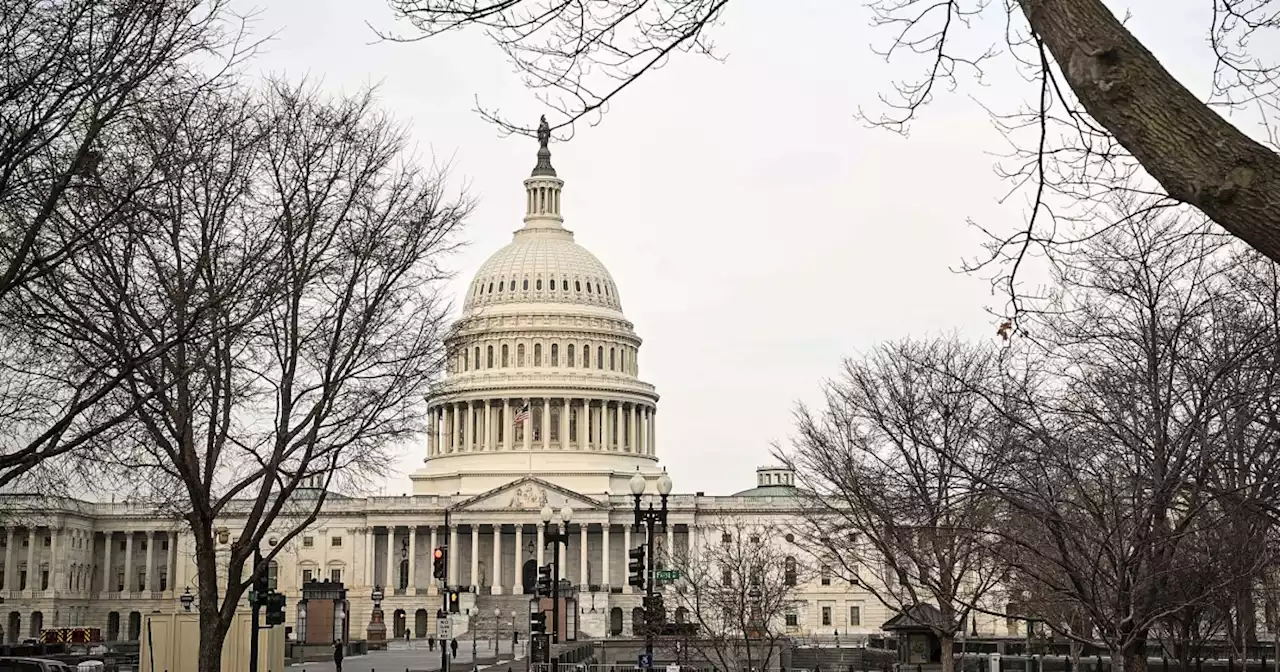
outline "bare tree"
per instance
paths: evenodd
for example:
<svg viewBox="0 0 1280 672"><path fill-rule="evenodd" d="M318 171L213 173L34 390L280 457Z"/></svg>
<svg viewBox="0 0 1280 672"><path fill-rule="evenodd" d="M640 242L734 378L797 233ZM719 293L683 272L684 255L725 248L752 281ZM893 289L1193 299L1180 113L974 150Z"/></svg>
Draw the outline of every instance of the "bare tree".
<svg viewBox="0 0 1280 672"><path fill-rule="evenodd" d="M861 360L846 360L842 378L825 384L826 405L817 412L802 406L797 412L798 435L790 450L779 451L779 457L795 469L805 495L805 531L819 563L838 572L844 580L857 581L889 608L900 613L923 603L937 607L937 621L925 623L941 641L943 672L951 672L953 640L1001 577L1004 568L989 551L991 528L997 521L997 498L975 486L971 474L987 471L986 460L999 453L987 444L1000 440L998 416L981 393L999 373L998 351L949 338L920 341L906 340L881 346Z"/></svg>
<svg viewBox="0 0 1280 672"><path fill-rule="evenodd" d="M1206 606L1237 583L1256 579L1264 556L1244 552L1228 563L1223 553L1249 542L1235 537L1223 548L1223 527L1266 505L1269 475L1237 470L1230 464L1255 448L1252 441L1270 433L1257 426L1268 420L1242 403L1270 384L1265 377L1243 375L1276 346L1271 326L1233 319L1241 304L1229 272L1240 259L1229 238L1209 231L1207 223L1126 208L1117 213L1117 224L1089 241L1058 271L1050 303L1036 314L1023 345L1021 385L1004 385L996 399L1012 431L1003 455L983 478L1008 510L999 549L1012 571L1037 594L1080 610L1112 654L1114 670L1145 670L1147 642L1160 624L1190 608Z"/></svg>
<svg viewBox="0 0 1280 672"><path fill-rule="evenodd" d="M1032 200L1026 227L1014 233L993 232L991 256L972 266L1000 265L992 279L1018 297L1017 272L1030 255L1076 239L1063 220L1091 224L1100 199L1116 187L1167 196L1170 202L1187 203L1273 260L1280 260L1280 160L1275 132L1280 110L1280 70L1250 44L1280 27L1275 0L1204 0L1213 9L1207 30L1214 53L1213 84L1207 100L1186 89L1100 0L869 0L873 23L889 34L881 55L923 70L919 79L897 82L881 102L887 113L862 116L871 124L903 131L940 89L956 87L963 77L981 79L988 61L1002 54L1026 78L1029 109L995 112L1015 149L1000 170ZM556 129L599 114L640 76L663 65L672 54L687 52L716 56L709 35L727 7L727 0L614 0L592 3L522 0L387 0L395 14L417 31L394 39L426 38L457 28L475 27L495 42L545 104L562 112ZM1003 45L963 38L961 33L986 18ZM480 108L483 115L509 131L532 133L533 129L506 121L495 110Z"/></svg>
<svg viewBox="0 0 1280 672"><path fill-rule="evenodd" d="M444 367L443 337L447 305L440 297L443 256L451 251L470 202L446 198L444 173L420 167L407 150L407 132L375 109L372 93L331 100L306 87L274 83L261 92L218 91L162 101L143 143L157 152L165 178L147 193L129 219L130 237L98 240L52 275L44 289L61 306L78 306L64 316L69 325L103 339L125 364L165 334L184 334L174 347L132 368L114 401L131 419L92 457L119 468L111 487L133 487L132 496L188 523L194 538L201 637L199 659L202 672L219 670L223 641L247 587L291 539L316 520L330 493L359 489L365 478L385 473L390 446L419 430L420 404ZM218 525L234 519L223 558ZM267 561L256 568L249 564L259 548ZM281 542L272 549L263 544L270 533Z"/></svg>
<svg viewBox="0 0 1280 672"><path fill-rule="evenodd" d="M127 234L126 220L135 195L159 179L159 165L141 160L135 136L152 101L173 92L223 86L225 72L251 52L222 0L9 0L0 6L0 153L0 486L30 486L32 478L58 476L58 469L34 472L42 463L82 447L119 424L128 412L105 411L100 404L119 387L133 363L104 355L98 343L69 331L27 289L81 253L86 247ZM172 345L172 339L160 337L135 361L142 361Z"/></svg>
<svg viewBox="0 0 1280 672"><path fill-rule="evenodd" d="M687 614L686 622L696 625L698 631L683 642L689 657L698 656L711 662L720 670L767 669L776 662L787 634L786 617L795 614L799 603L797 592L811 576L799 547L785 540L786 528L729 517L717 521L709 528L719 535L674 555L672 563L682 576L666 590L676 611L678 623Z"/></svg>

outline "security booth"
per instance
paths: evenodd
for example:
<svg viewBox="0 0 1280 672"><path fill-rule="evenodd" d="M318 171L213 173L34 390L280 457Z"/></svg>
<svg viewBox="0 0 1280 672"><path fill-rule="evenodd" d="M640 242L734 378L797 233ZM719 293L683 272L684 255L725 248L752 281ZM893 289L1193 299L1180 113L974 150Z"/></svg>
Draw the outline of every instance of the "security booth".
<svg viewBox="0 0 1280 672"><path fill-rule="evenodd" d="M943 653L941 643L935 632L940 628L945 629L944 617L938 608L930 604L921 603L908 607L882 625L882 630L895 634L898 640L898 660L895 668L901 672L941 672Z"/></svg>
<svg viewBox="0 0 1280 672"><path fill-rule="evenodd" d="M306 644L331 645L336 641L349 642L349 604L345 587L342 583L327 580L306 582L302 587L302 598L298 601L297 630L297 641Z"/></svg>

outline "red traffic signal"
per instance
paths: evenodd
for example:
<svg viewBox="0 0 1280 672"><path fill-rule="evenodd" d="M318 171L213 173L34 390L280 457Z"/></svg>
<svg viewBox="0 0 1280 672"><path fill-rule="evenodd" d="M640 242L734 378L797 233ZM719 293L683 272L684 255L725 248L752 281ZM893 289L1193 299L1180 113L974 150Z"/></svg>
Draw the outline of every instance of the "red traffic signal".
<svg viewBox="0 0 1280 672"><path fill-rule="evenodd" d="M433 578L440 580L447 580L447 555L445 547L436 547L433 552Z"/></svg>

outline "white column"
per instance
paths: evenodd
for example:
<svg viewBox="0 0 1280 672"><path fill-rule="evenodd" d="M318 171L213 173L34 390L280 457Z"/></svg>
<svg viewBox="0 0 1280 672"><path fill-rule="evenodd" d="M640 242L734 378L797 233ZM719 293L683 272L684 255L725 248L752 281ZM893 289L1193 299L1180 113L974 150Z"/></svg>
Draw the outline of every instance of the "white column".
<svg viewBox="0 0 1280 672"><path fill-rule="evenodd" d="M170 592L174 591L176 585L175 580L177 573L176 561L177 533L172 532L165 535L168 542L168 553L166 569L166 578L167 588Z"/></svg>
<svg viewBox="0 0 1280 672"><path fill-rule="evenodd" d="M102 562L102 580L101 592L109 592L113 535L111 531L104 531L104 556ZM13 546L12 535L10 538L10 545ZM11 582L11 586L16 586L16 583Z"/></svg>
<svg viewBox="0 0 1280 672"><path fill-rule="evenodd" d="M563 398L560 416L560 423L559 434L561 446L561 450L566 451L570 449L569 428L569 417L571 402L570 398Z"/></svg>
<svg viewBox="0 0 1280 672"><path fill-rule="evenodd" d="M56 589L60 588L58 581L58 567L60 563L60 558L58 550L59 543L59 528L50 528L51 548L49 559L49 589Z"/></svg>
<svg viewBox="0 0 1280 672"><path fill-rule="evenodd" d="M493 431L493 426L491 408L492 405L489 400L485 400L484 404L483 421L484 425L483 440L483 451L493 451L492 437Z"/></svg>
<svg viewBox="0 0 1280 672"><path fill-rule="evenodd" d="M464 430L464 450L467 452L474 452L476 447L475 426L475 411L473 402L467 400L466 405L466 424Z"/></svg>
<svg viewBox="0 0 1280 672"><path fill-rule="evenodd" d="M371 587L376 585L375 565L374 542L375 539L373 527L366 527L363 531L363 535L365 551L365 563L364 567L365 579L365 585Z"/></svg>
<svg viewBox="0 0 1280 672"><path fill-rule="evenodd" d="M124 584L125 592L132 592L133 573L132 569L134 533L131 530L126 533L126 552L124 568ZM32 575L29 569L28 580L29 585L31 585L31 577ZM32 548L34 548L34 536L32 542Z"/></svg>
<svg viewBox="0 0 1280 672"><path fill-rule="evenodd" d="M387 595L393 595L396 588L398 588L398 582L395 570L395 526L388 526L386 538L387 539L386 548L385 564L386 570L384 580L384 590Z"/></svg>
<svg viewBox="0 0 1280 672"><path fill-rule="evenodd" d="M479 524L471 524L471 546L470 569L470 583L474 588L474 592L478 593L479 579L478 567L479 551Z"/></svg>
<svg viewBox="0 0 1280 672"><path fill-rule="evenodd" d="M588 525L582 522L579 526L580 534L579 533L580 544L580 576L579 585L586 588L589 584L589 580L587 568L588 566Z"/></svg>
<svg viewBox="0 0 1280 672"><path fill-rule="evenodd" d="M666 553L667 561L664 565L668 568L672 567L671 559L674 558L674 539L675 523L668 523L666 526Z"/></svg>
<svg viewBox="0 0 1280 672"><path fill-rule="evenodd" d="M502 594L501 571L501 537L502 525L496 523L492 526L493 548L491 574L493 578L491 582L492 590L492 594L497 595Z"/></svg>
<svg viewBox="0 0 1280 672"><path fill-rule="evenodd" d="M511 413L511 403L509 398L504 398L503 413L501 419L503 424L502 435L503 439L501 448L504 450L512 450L514 443L512 437L515 431Z"/></svg>
<svg viewBox="0 0 1280 672"><path fill-rule="evenodd" d="M434 570L434 550L439 547L438 542L438 532L436 526L432 524L430 532L430 551L433 563L433 572ZM437 582L433 574L432 579L428 585L428 594L437 594L436 586Z"/></svg>
<svg viewBox="0 0 1280 672"><path fill-rule="evenodd" d="M550 398L544 398L542 404L542 421L541 425L542 433L542 451L550 450L550 424L551 420L550 405Z"/></svg>
<svg viewBox="0 0 1280 672"><path fill-rule="evenodd" d="M584 451L588 449L587 428L587 424L589 417L589 401L586 397L580 400L578 412L577 425L577 437L578 449Z"/></svg>
<svg viewBox="0 0 1280 672"><path fill-rule="evenodd" d="M456 402L452 405L453 427L452 448L451 452L456 453L462 452L464 447L463 439L464 423L461 402Z"/></svg>
<svg viewBox="0 0 1280 672"><path fill-rule="evenodd" d="M524 559L522 555L523 551L523 524L517 523L515 527L514 555L515 557L513 577L513 589L512 594L522 594L524 589L523 582L523 569Z"/></svg>
<svg viewBox="0 0 1280 672"><path fill-rule="evenodd" d="M406 595L416 595L416 559L417 551L416 547L417 539L417 525L410 525L408 531L409 548L408 565L408 583Z"/></svg>
<svg viewBox="0 0 1280 672"><path fill-rule="evenodd" d="M447 407L443 405L436 407L437 419L437 443L436 450L437 454L443 454L447 452L448 445L447 434L448 424Z"/></svg>
<svg viewBox="0 0 1280 672"><path fill-rule="evenodd" d="M624 540L624 563L629 564L629 554L632 547L632 524L623 524ZM633 588L629 582L624 587L624 593L629 594L633 593ZM629 576L630 569L627 569L624 573Z"/></svg>
<svg viewBox="0 0 1280 672"><path fill-rule="evenodd" d="M145 582L142 588L144 592L151 591L156 584L154 580L154 551L155 535L150 531L144 532L145 544Z"/></svg>
<svg viewBox="0 0 1280 672"><path fill-rule="evenodd" d="M427 456L430 457L434 456L436 451L437 437L436 430L437 426L436 421L436 415L434 407L428 409L427 417L428 419L427 431L428 439Z"/></svg>
<svg viewBox="0 0 1280 672"><path fill-rule="evenodd" d="M597 412L594 426L597 439L597 448L600 450L606 450L606 443L604 437L604 416L606 401L602 399L599 408Z"/></svg>
<svg viewBox="0 0 1280 672"><path fill-rule="evenodd" d="M531 405L531 400L526 398L523 402L523 406L530 406L530 411L526 416L522 423L523 440L522 440L524 451L531 450L532 442L532 415L533 411Z"/></svg>
<svg viewBox="0 0 1280 672"><path fill-rule="evenodd" d="M630 452L637 452L637 404L630 404L628 433L627 450Z"/></svg>
<svg viewBox="0 0 1280 672"><path fill-rule="evenodd" d="M460 549L458 543L458 533L457 524L449 526L448 573L448 580L447 582L449 586L456 586L458 582L460 559Z"/></svg>
<svg viewBox="0 0 1280 672"><path fill-rule="evenodd" d="M612 435L612 419L610 411L610 401L606 399L602 401L602 432L604 449L609 451L613 450Z"/></svg>
<svg viewBox="0 0 1280 672"><path fill-rule="evenodd" d="M636 452L642 454L647 453L647 439L649 434L647 425L648 421L648 406L641 406L639 410L639 416L638 427L639 437Z"/></svg>
<svg viewBox="0 0 1280 672"><path fill-rule="evenodd" d="M610 522L605 522L602 526L601 562L602 572L602 579L601 583L604 590L609 591L611 584L611 568L610 545Z"/></svg>
<svg viewBox="0 0 1280 672"><path fill-rule="evenodd" d="M535 524L537 533L537 537L536 542L537 546L536 557L536 563L539 568L545 564L544 558L545 533L545 526L541 524Z"/></svg>
<svg viewBox="0 0 1280 672"><path fill-rule="evenodd" d="M15 530L12 526L6 528L6 542L4 585L0 585L0 589L6 590L11 589L14 584L13 577L18 573L14 561Z"/></svg>

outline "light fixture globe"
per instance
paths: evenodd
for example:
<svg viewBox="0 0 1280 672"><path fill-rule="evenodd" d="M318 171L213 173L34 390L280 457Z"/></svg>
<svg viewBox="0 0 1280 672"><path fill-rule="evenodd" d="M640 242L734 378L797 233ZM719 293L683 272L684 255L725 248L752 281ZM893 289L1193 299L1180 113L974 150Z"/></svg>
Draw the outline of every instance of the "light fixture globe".
<svg viewBox="0 0 1280 672"><path fill-rule="evenodd" d="M573 510L568 506L566 506L561 509L560 513L561 521L566 524L568 524L572 518Z"/></svg>
<svg viewBox="0 0 1280 672"><path fill-rule="evenodd" d="M554 512L550 505L546 505L541 509L540 516L541 520L545 523L549 523L554 515Z"/></svg>
<svg viewBox="0 0 1280 672"><path fill-rule="evenodd" d="M664 470L657 482L657 489L660 495L665 497L671 493L673 486L672 480L667 474Z"/></svg>
<svg viewBox="0 0 1280 672"><path fill-rule="evenodd" d="M496 619L500 618L501 614L501 608L497 607L494 608L494 613L495 619Z"/></svg>
<svg viewBox="0 0 1280 672"><path fill-rule="evenodd" d="M638 469L629 482L629 486L633 495L639 496L644 493L647 483L646 479L641 475Z"/></svg>

